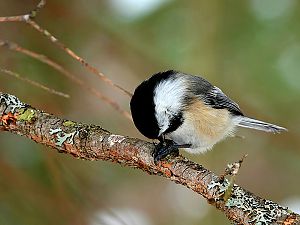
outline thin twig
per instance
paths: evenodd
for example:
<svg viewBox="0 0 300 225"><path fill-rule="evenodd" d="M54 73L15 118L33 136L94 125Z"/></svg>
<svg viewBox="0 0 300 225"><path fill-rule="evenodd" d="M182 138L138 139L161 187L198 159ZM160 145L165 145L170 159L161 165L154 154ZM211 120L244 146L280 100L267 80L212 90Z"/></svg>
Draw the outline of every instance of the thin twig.
<svg viewBox="0 0 300 225"><path fill-rule="evenodd" d="M128 119L131 120L131 115L127 111L122 109L118 103L110 98L102 94L102 93L86 84L85 82L75 76L70 72L64 68L64 67L50 59L50 58L46 56L32 51L24 48L13 42L8 41L4 41L0 39L0 47L5 47L11 50L24 54L40 61L50 66L64 75L72 81L83 88L99 99L103 101L111 106L120 113Z"/></svg>
<svg viewBox="0 0 300 225"><path fill-rule="evenodd" d="M30 17L30 18L34 19L39 11L46 5L46 0L41 0L36 7L36 8L29 13Z"/></svg>
<svg viewBox="0 0 300 225"><path fill-rule="evenodd" d="M70 95L63 93L59 91L57 91L46 86L35 81L31 80L27 78L25 78L16 73L6 69L0 68L0 72L1 72L14 77L22 81L29 83L29 84L42 89L48 92L62 97L69 98L70 96Z"/></svg>
<svg viewBox="0 0 300 225"><path fill-rule="evenodd" d="M132 96L132 93L131 93L120 86L116 84L105 75L98 70L97 69L97 68L91 65L85 60L79 56L73 51L69 48L67 47L49 32L41 27L34 21L33 20L41 8L45 6L46 2L45 0L41 0L36 8L36 9L33 10L28 14L16 16L6 17L0 17L0 22L25 22L31 26L46 37L53 43L55 44L70 56L81 63L81 64L91 72L97 76L102 80L111 86L121 91L130 97Z"/></svg>
<svg viewBox="0 0 300 225"><path fill-rule="evenodd" d="M228 164L225 170L224 174L221 175L219 179L222 180L224 180L226 175L232 175L230 179L228 187L225 192L223 196L224 201L227 202L227 200L231 197L232 191L233 186L235 182L235 179L244 160L248 155L246 154L237 162L236 162Z"/></svg>
<svg viewBox="0 0 300 225"><path fill-rule="evenodd" d="M0 17L0 22L26 22L31 19L34 19L39 11L46 5L46 0L41 0L38 4L35 9L34 9L27 14L16 16Z"/></svg>
<svg viewBox="0 0 300 225"><path fill-rule="evenodd" d="M29 24L34 28L41 33L46 37L53 43L55 44L73 58L78 61L91 72L97 76L105 82L114 87L120 90L124 93L130 97L132 96L132 93L131 93L120 86L114 83L113 82L113 81L108 78L102 73L95 68L95 67L91 65L85 60L79 56L73 51L69 48L67 47L55 37L48 31L42 28L34 21L29 19L29 20L25 21Z"/></svg>

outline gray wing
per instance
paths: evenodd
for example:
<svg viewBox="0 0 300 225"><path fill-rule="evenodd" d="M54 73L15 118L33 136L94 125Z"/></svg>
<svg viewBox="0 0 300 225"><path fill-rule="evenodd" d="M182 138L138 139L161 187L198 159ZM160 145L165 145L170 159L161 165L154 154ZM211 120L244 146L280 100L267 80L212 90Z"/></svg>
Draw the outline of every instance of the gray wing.
<svg viewBox="0 0 300 225"><path fill-rule="evenodd" d="M214 108L221 109L225 108L229 110L232 114L237 115L242 115L243 117L243 114L240 109L238 104L236 103L224 94L219 88L214 86L212 89L210 89L204 97L204 100L206 103Z"/></svg>
<svg viewBox="0 0 300 225"><path fill-rule="evenodd" d="M243 115L237 103L236 103L224 94L218 87L214 86L209 82L203 78L199 76L193 76L185 74L190 82L191 88L190 86L190 91L194 94L199 96L206 104L211 106L211 107L219 109L223 109L225 108L233 114L236 115ZM193 99L193 97L190 98Z"/></svg>

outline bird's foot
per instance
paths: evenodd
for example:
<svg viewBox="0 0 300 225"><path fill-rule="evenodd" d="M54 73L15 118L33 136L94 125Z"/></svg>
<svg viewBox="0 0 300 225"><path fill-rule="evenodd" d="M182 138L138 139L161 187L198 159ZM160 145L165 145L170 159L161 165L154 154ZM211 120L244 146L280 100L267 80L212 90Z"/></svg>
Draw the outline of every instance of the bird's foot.
<svg viewBox="0 0 300 225"><path fill-rule="evenodd" d="M187 144L179 145L172 141L172 140L165 139L159 143L155 145L155 148L153 154L154 159L154 163L157 164L158 162L159 161L163 159L169 155L173 155L175 157L179 155L179 149L177 148L188 148L192 146L189 144Z"/></svg>

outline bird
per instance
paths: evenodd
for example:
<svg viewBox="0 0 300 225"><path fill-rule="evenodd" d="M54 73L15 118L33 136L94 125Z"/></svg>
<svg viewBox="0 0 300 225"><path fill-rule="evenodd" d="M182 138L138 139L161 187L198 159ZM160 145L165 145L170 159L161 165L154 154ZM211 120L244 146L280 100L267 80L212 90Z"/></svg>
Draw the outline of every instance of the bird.
<svg viewBox="0 0 300 225"><path fill-rule="evenodd" d="M160 141L155 146L153 153L154 161L156 163L171 154L179 154L179 148L191 153L204 153L212 148L218 142L235 133L237 127L243 127L268 132L279 133L287 130L286 128L245 116L241 110L238 104L225 95L220 88L213 85L208 81L200 76L192 75L173 70L164 71L156 73L138 85L134 92L130 101L130 106L132 117L134 124L141 134L150 139L156 139Z"/></svg>

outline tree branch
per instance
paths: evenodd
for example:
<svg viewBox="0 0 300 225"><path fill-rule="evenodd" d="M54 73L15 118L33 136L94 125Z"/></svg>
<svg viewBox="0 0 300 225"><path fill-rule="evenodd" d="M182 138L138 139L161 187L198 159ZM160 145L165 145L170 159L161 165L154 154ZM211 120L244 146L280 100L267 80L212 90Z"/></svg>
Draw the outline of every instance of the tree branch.
<svg viewBox="0 0 300 225"><path fill-rule="evenodd" d="M154 148L153 144L145 141L120 135L113 134L96 125L88 125L58 118L55 116L33 108L29 105L22 102L16 97L9 94L0 93L0 131L6 131L27 137L38 143L51 147L62 153L70 154L77 158L88 160L104 160L114 162L122 165L140 169L150 174L162 176L182 185L200 194L218 209L224 212L228 219L237 224L282 224L287 225L300 224L300 215L297 214L269 200L266 200L255 195L235 184L231 186L228 180L217 176L212 172L197 164L181 156L169 158L155 166L151 154ZM228 193L228 188L231 188L230 195L226 201L224 199L225 192Z"/></svg>

